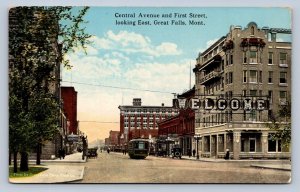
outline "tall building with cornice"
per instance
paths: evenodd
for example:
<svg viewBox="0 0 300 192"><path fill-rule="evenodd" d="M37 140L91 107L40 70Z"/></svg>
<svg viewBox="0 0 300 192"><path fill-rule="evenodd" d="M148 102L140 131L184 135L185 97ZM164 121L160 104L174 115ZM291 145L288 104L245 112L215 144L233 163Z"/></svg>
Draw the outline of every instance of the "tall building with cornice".
<svg viewBox="0 0 300 192"><path fill-rule="evenodd" d="M196 61L197 63L194 69L196 80L196 96L201 100L207 100L207 109L203 108L196 110L195 119L195 134L200 135L199 150L202 157L208 157L223 158L228 148L232 158L236 159L251 158L290 158L290 149L282 145L282 141L272 139L273 130L270 130L266 124L282 105L286 105L291 93L291 29L270 28L266 27L259 28L256 23L251 22L244 28L237 26L231 26L229 33L221 38L197 57ZM251 102L251 107L246 109L247 103L243 102L246 99ZM211 110L210 106L214 106Z"/></svg>
<svg viewBox="0 0 300 192"><path fill-rule="evenodd" d="M118 107L120 110L120 145L124 145L132 139L137 138L148 138L150 139L158 136L158 127L157 123L167 118L174 116L178 114L178 110L170 106L165 106L162 102L162 106L143 106L140 98L133 98L133 105L122 105Z"/></svg>

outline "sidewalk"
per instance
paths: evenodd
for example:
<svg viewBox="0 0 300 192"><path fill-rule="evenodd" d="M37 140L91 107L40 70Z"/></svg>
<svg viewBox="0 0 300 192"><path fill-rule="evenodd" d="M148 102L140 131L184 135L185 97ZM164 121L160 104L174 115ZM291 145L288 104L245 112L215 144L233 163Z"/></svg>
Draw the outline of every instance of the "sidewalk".
<svg viewBox="0 0 300 192"><path fill-rule="evenodd" d="M263 159L251 159L235 160L231 159L229 160L213 158L206 158L200 157L199 161L198 159L197 161L196 157L182 156L181 160L182 159L185 160L189 160L203 162L207 162L222 163L226 162L239 163L246 163L250 164L250 167L262 168L269 169L274 169L278 170L291 171L291 162L288 160L279 160L273 159L275 160Z"/></svg>
<svg viewBox="0 0 300 192"><path fill-rule="evenodd" d="M87 160L86 156L83 161L82 158L82 153L77 152L79 153L75 153L68 155L66 155L64 159L62 158L63 159L56 158L58 159L48 160L41 160L41 164L54 163L83 163L87 161ZM31 165L33 162L35 165L35 160L30 160Z"/></svg>
<svg viewBox="0 0 300 192"><path fill-rule="evenodd" d="M39 166L43 167L48 168L47 170L35 175L31 177L15 178L9 178L9 182L14 183L65 183L75 181L82 180L83 178L85 166L73 165L71 164L74 163L82 163L87 161L87 159L82 160L82 153L73 153L75 154L68 155L63 159L45 160L41 160L41 164L43 164ZM35 161L30 161L31 164L35 163Z"/></svg>

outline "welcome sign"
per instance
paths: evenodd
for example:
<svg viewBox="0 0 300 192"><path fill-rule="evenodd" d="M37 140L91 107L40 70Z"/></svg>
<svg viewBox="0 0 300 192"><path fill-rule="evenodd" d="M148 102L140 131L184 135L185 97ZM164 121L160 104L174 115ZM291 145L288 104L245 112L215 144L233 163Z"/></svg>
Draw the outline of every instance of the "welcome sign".
<svg viewBox="0 0 300 192"><path fill-rule="evenodd" d="M183 109L191 108L191 109L195 110L199 109L208 110L208 111L213 109L222 111L228 109L235 111L239 110L243 110L248 111L255 110L260 111L269 109L269 99L262 97L251 97L233 98L229 99L221 98L217 96L216 95L214 99L213 96L209 96L209 98L204 97L200 99L199 98L183 99L177 99L175 100L175 104L176 108Z"/></svg>

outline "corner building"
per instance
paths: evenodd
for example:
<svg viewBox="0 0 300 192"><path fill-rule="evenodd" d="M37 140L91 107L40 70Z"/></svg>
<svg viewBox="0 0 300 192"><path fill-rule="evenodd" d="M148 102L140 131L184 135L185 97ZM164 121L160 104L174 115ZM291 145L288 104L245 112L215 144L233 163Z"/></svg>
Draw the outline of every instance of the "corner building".
<svg viewBox="0 0 300 192"><path fill-rule="evenodd" d="M243 99L248 98L254 101L261 99L267 100L268 106L265 110L246 110L242 107L237 110L232 110L229 106L223 111L215 109L211 110L197 109L195 116L195 133L201 137L198 148L202 157L223 158L227 148L229 149L231 158L236 159L251 158L290 158L290 149L282 146L280 140L275 141L271 139L272 131L266 125L272 115L277 113L281 105L286 105L290 97L291 89L291 29L271 28L265 27L259 28L256 23L251 22L243 29L239 26L231 26L229 33L221 38L202 53L199 53L194 70L196 79L196 96L201 99L210 98L216 101L218 98L225 98L228 102L233 98Z"/></svg>

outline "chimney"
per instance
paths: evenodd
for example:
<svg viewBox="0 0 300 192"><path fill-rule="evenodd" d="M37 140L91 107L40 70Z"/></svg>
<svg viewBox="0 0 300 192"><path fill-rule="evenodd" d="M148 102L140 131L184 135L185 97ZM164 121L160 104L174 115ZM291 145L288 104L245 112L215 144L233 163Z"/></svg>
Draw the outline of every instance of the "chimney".
<svg viewBox="0 0 300 192"><path fill-rule="evenodd" d="M161 106L164 107L164 103L162 103Z"/></svg>

